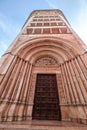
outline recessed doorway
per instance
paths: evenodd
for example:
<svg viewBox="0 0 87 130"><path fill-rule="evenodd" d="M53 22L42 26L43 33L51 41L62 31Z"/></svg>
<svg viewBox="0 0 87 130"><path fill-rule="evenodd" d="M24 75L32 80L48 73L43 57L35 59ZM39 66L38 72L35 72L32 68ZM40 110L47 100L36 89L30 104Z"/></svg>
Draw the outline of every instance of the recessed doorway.
<svg viewBox="0 0 87 130"><path fill-rule="evenodd" d="M35 93L34 104L32 117L33 119L44 120L61 120L61 114L59 102L58 92L57 87L56 74L37 74L36 84Z"/></svg>

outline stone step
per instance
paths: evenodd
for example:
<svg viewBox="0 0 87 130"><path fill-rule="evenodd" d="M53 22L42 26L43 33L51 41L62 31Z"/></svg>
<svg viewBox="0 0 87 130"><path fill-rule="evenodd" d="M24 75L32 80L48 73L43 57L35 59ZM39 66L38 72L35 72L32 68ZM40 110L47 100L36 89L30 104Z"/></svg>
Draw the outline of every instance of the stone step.
<svg viewBox="0 0 87 130"><path fill-rule="evenodd" d="M87 126L83 127L72 127L74 126L70 127L66 127L62 126L64 127L58 127L60 126L55 127L49 126L51 127L47 126L30 126L32 127L28 126L21 126L23 127L19 126L18 127L14 126L9 126L11 127L8 126L6 127L4 127L0 128L0 130L87 130Z"/></svg>
<svg viewBox="0 0 87 130"><path fill-rule="evenodd" d="M87 130L87 125L76 123L69 122L57 121L41 121L33 120L35 121L31 121L27 122L29 121L25 122L27 121L17 122L10 122L12 123L8 122L4 122L0 123L0 130Z"/></svg>

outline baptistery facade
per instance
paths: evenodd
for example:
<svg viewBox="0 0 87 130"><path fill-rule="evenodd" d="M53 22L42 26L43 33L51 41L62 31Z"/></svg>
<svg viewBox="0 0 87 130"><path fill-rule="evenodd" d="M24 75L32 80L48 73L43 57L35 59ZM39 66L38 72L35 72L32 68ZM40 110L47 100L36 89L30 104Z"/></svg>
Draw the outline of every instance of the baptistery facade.
<svg viewBox="0 0 87 130"><path fill-rule="evenodd" d="M71 121L76 122L87 123L87 47L79 37L73 30L64 15L60 10L37 10L32 12L27 20L24 25L22 29L14 41L5 53L0 60L0 121L20 121L25 120L23 121L32 120L46 120Z"/></svg>

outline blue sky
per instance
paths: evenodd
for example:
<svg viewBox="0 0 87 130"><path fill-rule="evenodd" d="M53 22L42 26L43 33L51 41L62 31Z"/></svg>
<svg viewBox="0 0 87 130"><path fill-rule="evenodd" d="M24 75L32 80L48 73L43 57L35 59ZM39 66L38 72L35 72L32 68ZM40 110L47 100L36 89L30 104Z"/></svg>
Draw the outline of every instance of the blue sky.
<svg viewBox="0 0 87 130"><path fill-rule="evenodd" d="M70 24L72 27L86 44L87 44L87 27L86 29L87 23L87 0L0 0L0 56L1 56L12 42L16 37L29 15L33 10L44 9L58 9L62 10L64 14L68 20Z"/></svg>

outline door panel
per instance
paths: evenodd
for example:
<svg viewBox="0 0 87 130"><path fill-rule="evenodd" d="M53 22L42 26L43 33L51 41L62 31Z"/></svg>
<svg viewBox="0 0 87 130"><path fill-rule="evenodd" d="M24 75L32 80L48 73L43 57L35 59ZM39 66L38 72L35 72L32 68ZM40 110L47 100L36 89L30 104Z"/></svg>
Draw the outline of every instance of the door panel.
<svg viewBox="0 0 87 130"><path fill-rule="evenodd" d="M61 115L58 96L57 84L56 79L56 75L54 74L38 74L37 76L36 85L35 96L34 103L33 112L33 116L32 114L33 119L48 120L61 120Z"/></svg>

